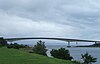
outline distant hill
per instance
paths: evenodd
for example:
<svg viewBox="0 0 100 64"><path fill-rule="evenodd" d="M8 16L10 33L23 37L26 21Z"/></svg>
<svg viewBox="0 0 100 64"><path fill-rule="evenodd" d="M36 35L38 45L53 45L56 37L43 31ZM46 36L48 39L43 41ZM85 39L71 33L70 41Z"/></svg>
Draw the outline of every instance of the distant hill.
<svg viewBox="0 0 100 64"><path fill-rule="evenodd" d="M98 44L89 45L81 46L75 46L78 47L100 47L100 43L96 43Z"/></svg>

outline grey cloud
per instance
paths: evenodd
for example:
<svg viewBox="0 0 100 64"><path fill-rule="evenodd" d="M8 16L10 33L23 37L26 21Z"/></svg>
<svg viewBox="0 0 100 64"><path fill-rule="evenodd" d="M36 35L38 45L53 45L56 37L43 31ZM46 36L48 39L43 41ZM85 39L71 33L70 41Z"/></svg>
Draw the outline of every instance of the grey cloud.
<svg viewBox="0 0 100 64"><path fill-rule="evenodd" d="M99 31L100 19L100 4L99 6L100 1L99 0L93 1L95 0L81 0L83 1L77 0L8 0L0 0L0 28L2 31L2 33L0 35L3 36L9 37L10 36L58 36L74 38L88 38L92 39L92 38L96 37L97 34L99 34L100 30ZM91 35L92 34L94 35Z"/></svg>

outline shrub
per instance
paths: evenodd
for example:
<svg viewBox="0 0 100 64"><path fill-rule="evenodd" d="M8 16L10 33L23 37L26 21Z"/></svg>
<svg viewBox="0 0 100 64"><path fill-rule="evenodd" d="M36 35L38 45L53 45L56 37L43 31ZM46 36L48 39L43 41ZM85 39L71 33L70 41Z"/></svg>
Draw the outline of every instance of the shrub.
<svg viewBox="0 0 100 64"><path fill-rule="evenodd" d="M0 48L1 47L4 45L0 44Z"/></svg>
<svg viewBox="0 0 100 64"><path fill-rule="evenodd" d="M56 49L52 49L52 51L50 51L51 55L56 58L67 60L72 60L73 58L74 57L70 56L69 50L66 50L65 48L61 48L57 50Z"/></svg>
<svg viewBox="0 0 100 64"><path fill-rule="evenodd" d="M7 48L10 48L8 49L12 48L11 45L7 45Z"/></svg>
<svg viewBox="0 0 100 64"><path fill-rule="evenodd" d="M83 64L91 64L96 62L97 60L98 59L93 57L87 53L81 55L83 60Z"/></svg>
<svg viewBox="0 0 100 64"><path fill-rule="evenodd" d="M9 48L13 48L13 44L11 44L13 43L9 44L8 43L7 48L11 49Z"/></svg>
<svg viewBox="0 0 100 64"><path fill-rule="evenodd" d="M13 46L14 49L19 49L20 47L20 45L16 43L14 43Z"/></svg>
<svg viewBox="0 0 100 64"><path fill-rule="evenodd" d="M21 45L16 43L12 44L13 43L9 44L8 43L7 48L12 48L17 49L22 48L26 48L26 45L22 45L21 43ZM27 45L27 47L28 47L28 46Z"/></svg>
<svg viewBox="0 0 100 64"><path fill-rule="evenodd" d="M35 53L33 51L29 51L29 53Z"/></svg>
<svg viewBox="0 0 100 64"><path fill-rule="evenodd" d="M5 40L3 40L5 39L0 37L0 44L2 44L2 46L6 46L7 45L7 41Z"/></svg>
<svg viewBox="0 0 100 64"><path fill-rule="evenodd" d="M22 44L18 46L21 48L24 48L24 45Z"/></svg>
<svg viewBox="0 0 100 64"><path fill-rule="evenodd" d="M44 43L46 42L42 42L40 39L40 42L39 40L35 46L34 44L33 51L33 52L39 54L47 56L46 52L47 50L45 44Z"/></svg>

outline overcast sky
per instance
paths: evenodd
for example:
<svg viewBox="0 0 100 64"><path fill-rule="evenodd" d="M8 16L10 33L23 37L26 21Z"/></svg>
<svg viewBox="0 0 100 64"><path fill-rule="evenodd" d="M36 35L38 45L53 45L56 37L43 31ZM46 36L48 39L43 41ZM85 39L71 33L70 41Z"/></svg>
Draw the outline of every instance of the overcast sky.
<svg viewBox="0 0 100 64"><path fill-rule="evenodd" d="M0 0L0 36L7 37L31 37L38 36L55 37L61 37L72 38L87 39L100 40L100 0Z"/></svg>

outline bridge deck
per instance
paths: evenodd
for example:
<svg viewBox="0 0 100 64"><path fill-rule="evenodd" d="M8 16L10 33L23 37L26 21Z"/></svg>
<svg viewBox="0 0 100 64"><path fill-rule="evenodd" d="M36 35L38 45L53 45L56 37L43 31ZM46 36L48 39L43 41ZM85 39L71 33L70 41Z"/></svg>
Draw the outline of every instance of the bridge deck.
<svg viewBox="0 0 100 64"><path fill-rule="evenodd" d="M44 39L55 40L59 40L69 42L100 42L100 41L88 40L78 39L74 39L62 38L55 38L43 37L32 37L28 38L5 38L6 41L15 41L22 40L35 39Z"/></svg>

